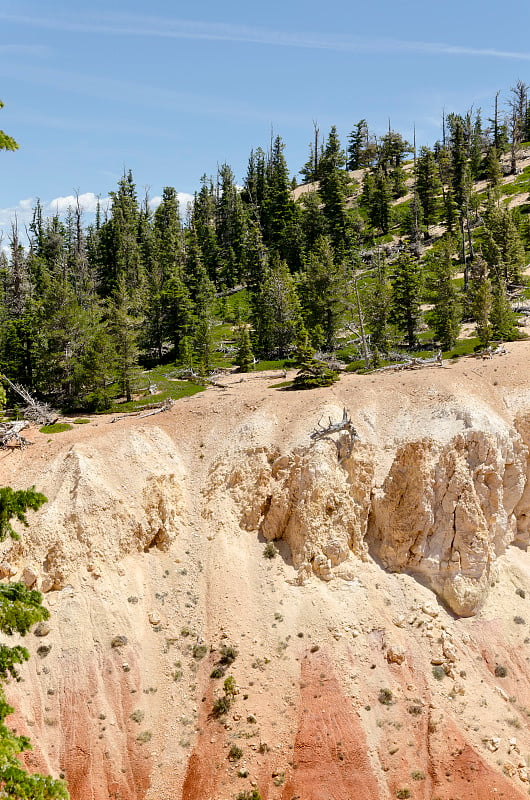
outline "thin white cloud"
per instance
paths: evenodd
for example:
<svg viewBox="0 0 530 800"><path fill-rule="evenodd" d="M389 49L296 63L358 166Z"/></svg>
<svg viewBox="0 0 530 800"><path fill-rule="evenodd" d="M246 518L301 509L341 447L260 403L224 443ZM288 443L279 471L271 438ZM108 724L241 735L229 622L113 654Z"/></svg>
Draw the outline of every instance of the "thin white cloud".
<svg viewBox="0 0 530 800"><path fill-rule="evenodd" d="M89 213L95 213L99 204L102 211L106 210L110 205L110 198L100 198L92 192L87 192L82 194L78 195L79 204L82 211ZM45 211L54 214L64 214L70 208L75 208L77 200L76 195L69 195L55 198L49 202L45 208Z"/></svg>
<svg viewBox="0 0 530 800"><path fill-rule="evenodd" d="M27 56L35 56L39 57L44 56L48 56L51 52L51 48L43 45L4 44L0 44L0 56L9 55L18 56L16 55Z"/></svg>
<svg viewBox="0 0 530 800"><path fill-rule="evenodd" d="M326 50L363 53L412 53L430 55L479 57L530 61L530 52L514 51L437 42L410 41L390 38L375 38L334 34L322 34L308 31L290 32L258 27L167 18L109 14L97 18L89 16L79 16L68 19L63 17L41 17L0 12L0 18L7 22L49 29L94 34L249 43L270 46Z"/></svg>

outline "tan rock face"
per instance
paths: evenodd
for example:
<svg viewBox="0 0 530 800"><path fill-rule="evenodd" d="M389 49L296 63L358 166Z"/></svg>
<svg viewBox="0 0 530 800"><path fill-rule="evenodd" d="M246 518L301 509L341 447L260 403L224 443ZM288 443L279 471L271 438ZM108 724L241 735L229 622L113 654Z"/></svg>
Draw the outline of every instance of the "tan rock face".
<svg viewBox="0 0 530 800"><path fill-rule="evenodd" d="M380 491L374 492L368 539L372 553L389 569L396 571L408 571L426 580L458 615L473 614L483 599L489 583L492 563L516 537L517 526L515 508L523 493L526 482L526 448L517 435L495 435L478 431L468 431L441 445L431 439L408 443L398 450L387 478Z"/></svg>
<svg viewBox="0 0 530 800"><path fill-rule="evenodd" d="M353 578L357 559L365 559L369 551L387 569L419 576L459 615L473 614L481 604L490 582L492 565L511 542L524 540L526 521L518 525L517 506L526 508L527 449L516 431L505 429L495 433L470 429L442 443L428 437L398 447L382 488L373 487L378 451L370 446L357 444L350 457L341 462L332 443L324 442L283 455L263 448L240 454L240 462L216 485L229 491L237 507L241 526L248 530L259 530L267 540L283 539L288 543L294 564L303 580L312 572L327 582L335 577Z"/></svg>
<svg viewBox="0 0 530 800"><path fill-rule="evenodd" d="M73 800L219 800L257 789L267 799L369 796L383 800L398 796L519 800L527 794L530 727L528 720L530 591L528 452L530 395L523 372L506 366L505 381L523 374L517 399L504 392L494 359L467 371L465 363L417 375L344 376L332 389L306 393L278 393L258 377L181 401L169 413L140 422L136 417L113 426L100 418L51 440L33 431L34 447L0 456L3 483L18 488L34 485L49 498L18 543L2 542L0 556L4 578L25 577L44 592L51 615L48 624L20 642L32 652L21 682L8 685L9 699L18 712L7 721L34 743L26 762L33 768L67 778ZM345 405L362 435L350 454L329 440L313 441L310 435L319 419L340 419ZM233 691L227 713L212 713L230 676ZM272 560L263 556L265 541L275 541L279 552ZM455 397L453 386L464 382L466 396Z"/></svg>

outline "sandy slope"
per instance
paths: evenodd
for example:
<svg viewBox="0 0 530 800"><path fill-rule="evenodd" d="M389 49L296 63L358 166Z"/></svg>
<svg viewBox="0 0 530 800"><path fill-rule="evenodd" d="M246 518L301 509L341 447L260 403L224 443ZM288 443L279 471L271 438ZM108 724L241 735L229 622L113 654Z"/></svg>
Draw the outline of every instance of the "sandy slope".
<svg viewBox="0 0 530 800"><path fill-rule="evenodd" d="M278 392L273 375L232 376L228 390L212 390L178 402L172 411L143 420L129 419L112 424L102 417L53 438L31 431L32 448L0 453L2 484L22 487L34 484L50 498L19 545L4 544L2 559L20 573L29 567L48 591L52 630L45 638L28 637L33 656L25 671L25 683L12 687L18 725L36 744L31 764L67 776L73 798L227 799L257 783L263 798L389 798L406 789L419 798L520 797L527 794L526 762L529 755L530 562L525 551L509 544L525 540L530 342L508 345L508 355L485 361L470 358L437 369L366 376L346 375L332 388L303 393ZM419 547L418 536L443 475L448 475L444 502L472 510L475 494L485 514L479 539L465 528L479 517L470 513L448 546L443 515L433 516L431 536ZM310 448L310 434L321 419L339 419L345 406L361 436L352 457L339 464L334 443L324 441ZM213 700L222 694L222 680L209 677L223 643L234 645L239 655L226 672L240 688L226 717L212 717ZM459 618L442 601L441 577L457 581L462 576L477 589L475 614ZM406 537L408 520L420 555L401 568L399 536ZM412 489L393 504L391 486L402 474ZM279 555L271 561L263 557L264 536L278 539ZM379 533L385 530L385 558L395 572L381 567ZM460 448L460 457L448 473L438 466ZM228 759L232 744L243 750L239 761ZM458 568L439 551L458 552ZM120 634L128 642L113 648L112 639ZM473 570L464 562L475 546ZM418 457L402 455L408 447L418 448ZM486 471L473 461L479 448ZM433 665L446 671L439 681L433 674ZM494 675L498 666L506 668L505 678ZM417 481L423 486L411 503Z"/></svg>

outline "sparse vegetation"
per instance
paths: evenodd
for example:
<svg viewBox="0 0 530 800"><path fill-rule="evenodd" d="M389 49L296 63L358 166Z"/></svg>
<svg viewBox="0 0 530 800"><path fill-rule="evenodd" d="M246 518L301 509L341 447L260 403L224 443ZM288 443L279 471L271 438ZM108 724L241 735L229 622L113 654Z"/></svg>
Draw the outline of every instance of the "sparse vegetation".
<svg viewBox="0 0 530 800"><path fill-rule="evenodd" d="M143 721L145 715L143 710L139 709L135 709L131 714L130 716L133 721L139 724Z"/></svg>
<svg viewBox="0 0 530 800"><path fill-rule="evenodd" d="M440 681L444 678L446 674L444 668L440 665L436 665L432 667L432 672L433 676L436 680Z"/></svg>
<svg viewBox="0 0 530 800"><path fill-rule="evenodd" d="M380 690L378 697L379 702L384 705L389 706L393 703L393 692L389 689L384 688Z"/></svg>
<svg viewBox="0 0 530 800"><path fill-rule="evenodd" d="M243 755L243 750L235 744L232 744L228 753L228 757L230 761L236 761L240 759Z"/></svg>
<svg viewBox="0 0 530 800"><path fill-rule="evenodd" d="M220 664L227 666L231 665L234 662L238 655L238 651L234 646L230 645L222 645L219 649L220 656L219 661Z"/></svg>
<svg viewBox="0 0 530 800"><path fill-rule="evenodd" d="M497 664L494 671L495 676L499 678L503 678L507 677L508 672L507 668L503 665L499 664Z"/></svg>
<svg viewBox="0 0 530 800"><path fill-rule="evenodd" d="M40 432L44 434L54 434L67 431L72 429L74 427L68 423L52 423L54 424L44 425L39 428Z"/></svg>
<svg viewBox="0 0 530 800"><path fill-rule="evenodd" d="M397 790L395 794L398 799L399 800L404 800L411 797L411 793L410 789L406 788L402 788Z"/></svg>
<svg viewBox="0 0 530 800"><path fill-rule="evenodd" d="M526 624L525 621L525 619L523 617L516 615L513 620L515 624L522 625Z"/></svg>
<svg viewBox="0 0 530 800"><path fill-rule="evenodd" d="M136 738L137 741L142 744L148 743L151 739L152 738L152 734L150 731L146 730L138 734Z"/></svg>
<svg viewBox="0 0 530 800"><path fill-rule="evenodd" d="M415 770L411 772L411 778L415 781L420 781L425 779L425 774L419 770Z"/></svg>
<svg viewBox="0 0 530 800"><path fill-rule="evenodd" d="M192 649L192 655L195 660L202 660L208 651L207 645L200 643L195 643Z"/></svg>
<svg viewBox="0 0 530 800"><path fill-rule="evenodd" d="M278 553L278 551L273 541L269 541L265 546L263 552L263 556L268 559L274 559Z"/></svg>

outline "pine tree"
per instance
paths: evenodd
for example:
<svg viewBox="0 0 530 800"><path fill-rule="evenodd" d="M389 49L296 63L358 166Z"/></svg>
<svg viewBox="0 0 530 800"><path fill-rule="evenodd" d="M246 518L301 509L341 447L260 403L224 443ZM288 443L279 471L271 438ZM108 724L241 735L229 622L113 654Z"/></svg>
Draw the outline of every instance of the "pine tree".
<svg viewBox="0 0 530 800"><path fill-rule="evenodd" d="M416 330L420 317L420 291L422 283L421 271L418 261L408 253L402 253L393 267L393 272L391 279L393 294L392 302L391 317L400 331L406 335L408 348L413 348L416 343Z"/></svg>
<svg viewBox="0 0 530 800"><path fill-rule="evenodd" d="M248 372L253 369L254 361L254 356L252 349L248 325L243 324L239 328L236 335L237 351L235 362L238 365L241 372Z"/></svg>
<svg viewBox="0 0 530 800"><path fill-rule="evenodd" d="M344 302L347 298L345 271L341 263L337 264L329 237L321 237L316 241L314 246L307 258L305 271L300 283L299 291L305 318L310 334L318 325L323 333L323 345L329 352L335 348L335 341L345 307Z"/></svg>
<svg viewBox="0 0 530 800"><path fill-rule="evenodd" d="M335 126L333 126L329 134L320 164L320 187L319 192L323 206L323 213L327 221L328 230L335 250L339 257L345 256L349 248L351 233L349 229L349 217L346 203L350 182L348 174L344 169L346 161Z"/></svg>
<svg viewBox="0 0 530 800"><path fill-rule="evenodd" d="M461 311L457 289L454 282L456 266L453 260L455 246L453 241L449 239L443 239L435 249L427 255L425 267L427 272L426 284L429 291L429 299L433 306L427 315L427 320L443 350L449 350L454 346L460 329Z"/></svg>
<svg viewBox="0 0 530 800"><path fill-rule="evenodd" d="M424 225L429 226L434 224L438 221L440 208L439 198L441 191L441 184L435 159L434 154L428 147L422 147L416 162L416 190L422 210L423 221Z"/></svg>
<svg viewBox="0 0 530 800"><path fill-rule="evenodd" d="M370 334L370 341L372 348L380 353L388 353L394 337L391 324L392 296L392 286L388 277L388 268L384 260L379 257L374 281L365 292L366 301L364 305L366 309L366 321Z"/></svg>
<svg viewBox="0 0 530 800"><path fill-rule="evenodd" d="M502 278L493 284L492 299L490 315L490 319L492 338L504 341L513 341L519 338L516 321L516 317L511 307L507 293L505 281Z"/></svg>
<svg viewBox="0 0 530 800"><path fill-rule="evenodd" d="M483 347L487 347L491 341L492 335L492 331L490 321L490 315L492 303L492 298L491 283L488 277L488 269L487 264L479 253L473 261L471 265L468 295L466 299L472 317L476 324L475 331L480 343Z"/></svg>
<svg viewBox="0 0 530 800"><path fill-rule="evenodd" d="M255 331L256 343L260 355L264 357L274 357L283 358L287 356L290 348L295 339L297 329L300 319L300 304L293 279L286 263L275 255L271 260L258 296L251 310L253 327Z"/></svg>
<svg viewBox="0 0 530 800"><path fill-rule="evenodd" d="M124 274L119 279L117 287L109 304L109 328L116 354L116 371L121 393L125 397L127 402L131 402L138 365L138 332L140 321L134 312L134 307L127 291Z"/></svg>

